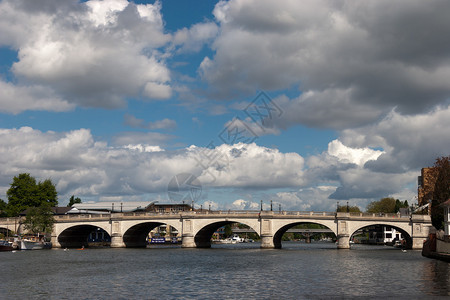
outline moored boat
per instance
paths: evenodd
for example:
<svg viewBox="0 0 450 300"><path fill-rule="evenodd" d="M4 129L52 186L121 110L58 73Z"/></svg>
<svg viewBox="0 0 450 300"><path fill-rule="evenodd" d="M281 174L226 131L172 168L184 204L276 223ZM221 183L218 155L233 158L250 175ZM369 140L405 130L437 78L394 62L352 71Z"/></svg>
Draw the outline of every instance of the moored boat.
<svg viewBox="0 0 450 300"><path fill-rule="evenodd" d="M53 247L52 246L51 242L38 241L34 240L26 239L21 239L20 242L20 250L33 250L50 249Z"/></svg>
<svg viewBox="0 0 450 300"><path fill-rule="evenodd" d="M14 250L14 248L12 244L12 242L7 241L3 240L0 240L0 251L10 251Z"/></svg>

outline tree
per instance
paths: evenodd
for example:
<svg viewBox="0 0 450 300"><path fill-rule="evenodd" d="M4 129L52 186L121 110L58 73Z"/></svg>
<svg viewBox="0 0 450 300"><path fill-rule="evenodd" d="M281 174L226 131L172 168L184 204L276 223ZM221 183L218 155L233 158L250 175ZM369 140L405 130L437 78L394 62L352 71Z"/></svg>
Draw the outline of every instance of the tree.
<svg viewBox="0 0 450 300"><path fill-rule="evenodd" d="M56 206L58 205L56 188L49 178L42 182L36 183L36 179L28 173L23 173L14 177L7 192L8 200L7 210L9 216L16 216L21 212L30 207L38 207L47 203L50 206Z"/></svg>
<svg viewBox="0 0 450 300"><path fill-rule="evenodd" d="M7 204L4 200L0 199L0 217L6 217L7 215Z"/></svg>
<svg viewBox="0 0 450 300"><path fill-rule="evenodd" d="M75 198L74 195L72 195L69 200L69 204L66 206L69 207L73 206L73 205L78 203L82 203L81 199L78 197Z"/></svg>
<svg viewBox="0 0 450 300"><path fill-rule="evenodd" d="M55 188L55 186L50 179L47 179L42 182L39 182L37 187L38 191L38 199L41 205L43 203L47 203L52 207L58 206L56 186Z"/></svg>
<svg viewBox="0 0 450 300"><path fill-rule="evenodd" d="M51 233L53 225L55 221L53 215L50 204L44 204L38 207L30 207L27 211L26 217L23 223L25 229L35 234L44 233Z"/></svg>
<svg viewBox="0 0 450 300"><path fill-rule="evenodd" d="M370 213L395 213L396 201L394 198L390 197L388 198L383 198L378 201L374 201L369 203L367 207L367 212Z"/></svg>
<svg viewBox="0 0 450 300"><path fill-rule="evenodd" d="M405 208L409 207L409 205L406 199L404 202L402 202L398 199L396 199L395 202L395 211L394 211L395 213L399 212L400 208Z"/></svg>
<svg viewBox="0 0 450 300"><path fill-rule="evenodd" d="M433 167L435 168L437 177L434 188L431 206L431 217L433 226L437 229L442 229L444 225L444 209L439 205L449 199L450 199L450 156L436 158L435 162Z"/></svg>
<svg viewBox="0 0 450 300"><path fill-rule="evenodd" d="M345 204L345 206L338 206L337 208L337 212L357 212L357 213L361 212L358 206L348 206L348 208Z"/></svg>

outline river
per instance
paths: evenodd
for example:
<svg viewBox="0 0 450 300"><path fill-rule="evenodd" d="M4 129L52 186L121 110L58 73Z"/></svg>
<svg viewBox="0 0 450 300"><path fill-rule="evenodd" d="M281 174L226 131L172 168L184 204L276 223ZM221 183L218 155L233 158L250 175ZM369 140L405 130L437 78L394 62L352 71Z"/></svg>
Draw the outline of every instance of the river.
<svg viewBox="0 0 450 300"><path fill-rule="evenodd" d="M0 299L194 299L300 299L369 297L378 298L422 299L434 296L450 296L450 264L422 257L420 251L403 251L390 247L382 246L352 245L352 250L337 250L335 244L318 242L310 244L283 242L283 249L259 249L259 243L231 245L215 245L210 249L186 249L162 246L143 249L102 249L68 250L58 249L34 251L0 252Z"/></svg>

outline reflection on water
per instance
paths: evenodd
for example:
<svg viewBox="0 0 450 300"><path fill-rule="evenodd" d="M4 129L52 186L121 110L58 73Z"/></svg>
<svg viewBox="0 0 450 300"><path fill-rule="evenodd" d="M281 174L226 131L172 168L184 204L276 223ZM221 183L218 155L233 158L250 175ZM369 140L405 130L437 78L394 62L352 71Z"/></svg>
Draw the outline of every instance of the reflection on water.
<svg viewBox="0 0 450 300"><path fill-rule="evenodd" d="M335 245L330 243L283 243L283 249L274 250L260 249L258 243L232 245L213 245L213 249L182 249L176 246L144 249L94 249L65 251L61 250L9 252L0 253L2 274L0 298L85 299L125 298L168 299L180 298L189 299L283 298L294 299L304 298L353 297L362 296L380 298L384 297L421 298L428 296L450 296L449 263L423 258L419 251L402 251L389 247L353 245L351 250L337 250Z"/></svg>

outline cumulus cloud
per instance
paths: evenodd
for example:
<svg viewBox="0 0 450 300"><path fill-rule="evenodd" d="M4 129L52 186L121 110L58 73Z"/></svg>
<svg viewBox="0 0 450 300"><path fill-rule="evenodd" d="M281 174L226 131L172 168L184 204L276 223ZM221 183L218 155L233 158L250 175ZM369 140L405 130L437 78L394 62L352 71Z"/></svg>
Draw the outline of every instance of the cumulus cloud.
<svg viewBox="0 0 450 300"><path fill-rule="evenodd" d="M50 89L44 86L32 85L34 86L17 86L7 82L5 82L0 79L0 112L4 112L8 113L17 114L27 110L42 110L59 112L72 110L75 106L67 101L64 100L59 97Z"/></svg>
<svg viewBox="0 0 450 300"><path fill-rule="evenodd" d="M167 191L167 185L174 176L181 173L188 173L196 175L204 187L244 188L257 186L264 188L289 186L301 184L302 178L303 158L296 153L285 153L252 144L223 145L214 149L210 149L193 146L175 151L164 151L158 146L148 144L128 143L118 146L114 146L95 140L89 130L83 129L59 133L50 131L44 132L28 127L24 127L17 129L0 129L0 161L2 168L0 175L2 190L6 190L11 178L19 173L25 172L41 178L51 178L57 185L58 192L62 195L74 194L87 197L98 196L106 197L119 196L133 196ZM221 169L217 164L204 167L199 162L199 156L210 150L216 154L225 153L228 157L228 164ZM216 176L216 181L211 182L211 175Z"/></svg>
<svg viewBox="0 0 450 300"><path fill-rule="evenodd" d="M18 59L12 66L11 70L18 80L31 85L43 86L52 93L70 103L88 107L114 108L123 105L126 97L141 97L145 99L166 99L171 96L170 73L159 50L171 40L171 36L164 33L162 17L160 11L162 5L158 2L151 4L136 4L123 0L98 1L92 0L80 3L69 1L47 1L41 8L31 9L22 1L1 1L0 6L0 44L18 50ZM39 109L48 109L48 104L38 105Z"/></svg>
<svg viewBox="0 0 450 300"><path fill-rule="evenodd" d="M237 199L231 203L231 209L240 210L256 210L260 208L260 204L255 202L242 199Z"/></svg>
<svg viewBox="0 0 450 300"><path fill-rule="evenodd" d="M198 51L207 43L211 42L214 37L218 34L218 26L213 22L206 22L204 23L198 23L193 25L189 28L183 28L175 32L172 43L173 43L173 46L182 46L177 52L194 52Z"/></svg>
<svg viewBox="0 0 450 300"><path fill-rule="evenodd" d="M286 118L280 121L281 128L300 123L310 126L340 129L370 124L395 107L400 114L414 114L424 112L436 106L448 103L450 92L450 42L442 38L449 35L450 22L448 16L450 5L447 1L437 0L425 3L418 1L366 1L350 5L345 2L327 1L304 1L300 4L294 1L253 1L234 0L218 2L213 13L220 26L220 31L212 46L215 52L212 57L205 57L199 68L200 73L211 86L211 91L216 97L229 98L241 93L253 94L256 89L277 90L297 86L303 94L288 103Z"/></svg>

